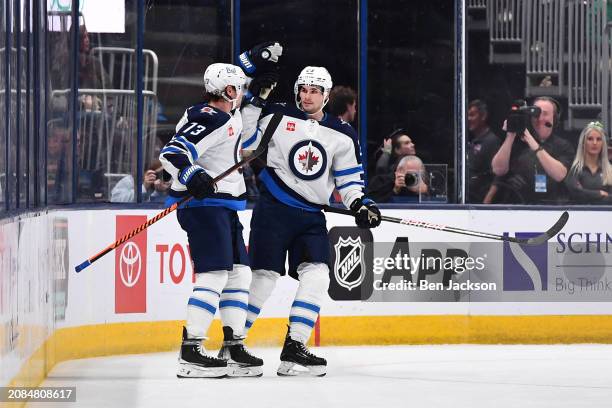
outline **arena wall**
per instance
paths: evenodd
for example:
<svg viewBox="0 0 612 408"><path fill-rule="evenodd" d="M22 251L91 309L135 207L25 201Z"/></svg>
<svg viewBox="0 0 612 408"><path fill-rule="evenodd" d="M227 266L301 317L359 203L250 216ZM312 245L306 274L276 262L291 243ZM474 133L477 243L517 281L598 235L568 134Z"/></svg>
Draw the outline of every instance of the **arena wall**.
<svg viewBox="0 0 612 408"><path fill-rule="evenodd" d="M0 379L3 385L37 385L55 364L64 360L126 353L156 352L177 349L184 317L186 300L191 292L193 275L186 235L179 227L174 215L170 215L140 235L124 250L112 252L78 274L73 267L103 249L119 236L159 212L152 209L128 210L96 210L49 211L5 220L0 225L0 317ZM320 345L487 343L612 343L612 302L605 301L605 294L596 301L572 301L572 297L552 298L544 291L534 291L520 302L446 301L367 302L327 300L323 306L316 333L310 341ZM543 231L559 217L560 211L445 210L441 211L387 209L384 214L491 232ZM297 286L293 278L282 278L250 334L249 345L280 345L284 336L288 312ZM413 242L470 242L473 238L394 224L385 224L372 232L374 241L392 243L399 237L407 237ZM612 220L600 211L574 211L563 231L563 240L571 235L578 240L588 236L606 237L606 231L612 231ZM352 219L342 215L328 214L328 228L352 225ZM220 323L217 319L210 331L209 348L218 346L221 339ZM251 213L247 210L241 216L247 239Z"/></svg>

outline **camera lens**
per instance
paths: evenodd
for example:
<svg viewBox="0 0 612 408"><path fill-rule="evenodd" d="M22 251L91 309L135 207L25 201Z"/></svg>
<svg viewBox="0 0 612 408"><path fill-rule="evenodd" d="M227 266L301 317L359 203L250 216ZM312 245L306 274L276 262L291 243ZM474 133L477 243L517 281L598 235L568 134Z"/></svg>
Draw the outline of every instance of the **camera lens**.
<svg viewBox="0 0 612 408"><path fill-rule="evenodd" d="M407 172L404 177L404 179L406 187L414 187L418 185L419 177L418 179L418 174L410 172Z"/></svg>

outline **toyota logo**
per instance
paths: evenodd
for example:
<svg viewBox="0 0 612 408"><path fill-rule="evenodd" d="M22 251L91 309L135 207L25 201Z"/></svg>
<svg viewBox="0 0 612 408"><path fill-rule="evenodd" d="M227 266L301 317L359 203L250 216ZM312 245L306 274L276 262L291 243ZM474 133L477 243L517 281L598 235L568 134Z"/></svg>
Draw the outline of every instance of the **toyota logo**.
<svg viewBox="0 0 612 408"><path fill-rule="evenodd" d="M140 251L137 245L132 242L127 242L122 249L119 268L120 270L120 276L123 283L126 287L133 287L138 282L141 271L142 263Z"/></svg>

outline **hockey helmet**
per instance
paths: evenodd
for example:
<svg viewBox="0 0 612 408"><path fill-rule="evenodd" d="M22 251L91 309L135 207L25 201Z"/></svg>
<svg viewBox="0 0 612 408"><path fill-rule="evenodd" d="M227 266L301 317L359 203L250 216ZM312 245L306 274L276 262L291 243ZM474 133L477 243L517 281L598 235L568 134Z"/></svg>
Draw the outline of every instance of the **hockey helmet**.
<svg viewBox="0 0 612 408"><path fill-rule="evenodd" d="M223 63L214 63L208 66L204 74L204 84L207 93L220 96L225 96L225 90L227 86L234 86L239 94L244 91L246 82L246 76L240 67L234 65Z"/></svg>
<svg viewBox="0 0 612 408"><path fill-rule="evenodd" d="M312 86L322 87L324 99L323 107L326 105L329 99L329 94L333 85L331 76L326 68L324 67L306 66L300 73L294 85L294 90L296 106L301 110L299 95L299 88L301 85Z"/></svg>

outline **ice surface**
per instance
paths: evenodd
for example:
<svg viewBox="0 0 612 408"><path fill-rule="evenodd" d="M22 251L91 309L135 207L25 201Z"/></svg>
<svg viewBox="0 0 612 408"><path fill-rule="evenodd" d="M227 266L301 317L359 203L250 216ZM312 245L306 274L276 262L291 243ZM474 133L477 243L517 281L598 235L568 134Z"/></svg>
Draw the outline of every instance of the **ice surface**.
<svg viewBox="0 0 612 408"><path fill-rule="evenodd" d="M251 349L253 353L265 360L264 376L260 378L202 379L177 379L175 375L177 352L95 358L65 362L55 367L42 386L77 386L77 404L31 403L28 407L193 407L279 408L302 407L401 407L508 408L545 407L558 408L569 407L612 408L612 345L557 345L553 346L531 345L517 346L495 345L446 345L440 346L331 347L312 348L313 352L328 359L328 375L321 378L295 378L277 377L275 371L279 362L280 348Z"/></svg>

